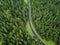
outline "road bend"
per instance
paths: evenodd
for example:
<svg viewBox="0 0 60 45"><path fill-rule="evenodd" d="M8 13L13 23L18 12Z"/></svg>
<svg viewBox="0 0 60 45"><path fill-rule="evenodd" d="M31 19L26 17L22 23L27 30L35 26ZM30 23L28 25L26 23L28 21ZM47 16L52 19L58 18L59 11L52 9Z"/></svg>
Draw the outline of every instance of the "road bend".
<svg viewBox="0 0 60 45"><path fill-rule="evenodd" d="M28 21L32 32L36 38L38 40L43 44L41 45L46 45L40 37L38 36L33 28L32 23L30 17L31 19L31 15L30 11L31 13L30 6L30 0L28 0Z"/></svg>

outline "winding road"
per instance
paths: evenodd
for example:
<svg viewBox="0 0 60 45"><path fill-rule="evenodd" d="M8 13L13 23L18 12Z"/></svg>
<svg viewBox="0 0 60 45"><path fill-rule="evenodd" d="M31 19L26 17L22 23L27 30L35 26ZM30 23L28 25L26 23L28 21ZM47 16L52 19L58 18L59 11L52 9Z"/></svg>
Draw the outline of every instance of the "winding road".
<svg viewBox="0 0 60 45"><path fill-rule="evenodd" d="M28 0L28 21L32 32L37 39L38 40L43 44L41 45L46 45L40 37L38 36L33 28L33 27L30 17L31 19L31 15L30 11L31 13L30 6L30 0Z"/></svg>

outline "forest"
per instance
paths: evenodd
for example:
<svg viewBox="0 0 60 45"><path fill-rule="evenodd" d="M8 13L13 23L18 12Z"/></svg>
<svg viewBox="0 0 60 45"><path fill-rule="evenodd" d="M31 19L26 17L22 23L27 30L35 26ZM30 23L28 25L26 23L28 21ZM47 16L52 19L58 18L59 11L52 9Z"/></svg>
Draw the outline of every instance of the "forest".
<svg viewBox="0 0 60 45"><path fill-rule="evenodd" d="M36 1L38 0L34 1L35 0L31 1L31 14L33 25L35 26L36 30L41 37L42 35L42 38L44 38L49 41L50 40L54 40L52 41L59 43L56 45L60 45L60 8L59 4L60 6L60 1L58 0L40 0Z"/></svg>
<svg viewBox="0 0 60 45"><path fill-rule="evenodd" d="M31 37L26 30L25 27L27 21L28 15L27 17L28 12L27 14L28 11L27 8L27 4L24 3L24 0L0 0L0 45L40 45L41 44L37 39L36 41L35 37ZM32 42L31 43L31 41L32 41Z"/></svg>
<svg viewBox="0 0 60 45"><path fill-rule="evenodd" d="M42 43L38 40L37 40L35 36L30 37L32 36L28 34L30 33L28 31L30 31L32 30L29 29L28 28L29 26L27 28L26 30L26 23L28 22L28 3L23 2L25 1L23 0L0 0L0 45L42 45ZM56 45L60 45L60 8L59 4L60 6L60 1L58 0L30 0L30 4L31 8L30 6L31 10L31 19L32 23L36 30L35 30L38 34L38 35L42 37L42 39L45 39L47 41L53 40L51 41L55 42ZM45 44L48 45L50 44ZM28 2L28 0L26 1ZM29 30L27 31L27 29Z"/></svg>

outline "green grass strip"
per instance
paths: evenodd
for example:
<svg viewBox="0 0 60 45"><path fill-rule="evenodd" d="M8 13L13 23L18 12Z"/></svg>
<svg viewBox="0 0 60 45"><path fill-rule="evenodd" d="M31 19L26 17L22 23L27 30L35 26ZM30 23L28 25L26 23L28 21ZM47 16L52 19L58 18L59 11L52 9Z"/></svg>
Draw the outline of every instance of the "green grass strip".
<svg viewBox="0 0 60 45"><path fill-rule="evenodd" d="M24 1L27 5L28 1L28 0L24 0Z"/></svg>
<svg viewBox="0 0 60 45"><path fill-rule="evenodd" d="M0 45L2 45L2 41L0 41Z"/></svg>
<svg viewBox="0 0 60 45"><path fill-rule="evenodd" d="M33 37L34 36L31 30L29 23L27 21L26 26L26 31L27 31L29 35Z"/></svg>

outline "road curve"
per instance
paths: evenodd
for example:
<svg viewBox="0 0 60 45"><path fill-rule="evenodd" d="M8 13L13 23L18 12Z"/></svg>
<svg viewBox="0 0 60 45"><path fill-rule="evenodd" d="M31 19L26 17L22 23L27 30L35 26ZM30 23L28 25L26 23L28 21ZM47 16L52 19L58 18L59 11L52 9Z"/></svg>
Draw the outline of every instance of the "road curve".
<svg viewBox="0 0 60 45"><path fill-rule="evenodd" d="M38 37L34 30L30 19L30 14L31 16L30 11L31 13L30 8L30 0L28 0L28 21L32 32L37 39L38 40L44 45L47 45L40 39L39 35Z"/></svg>

